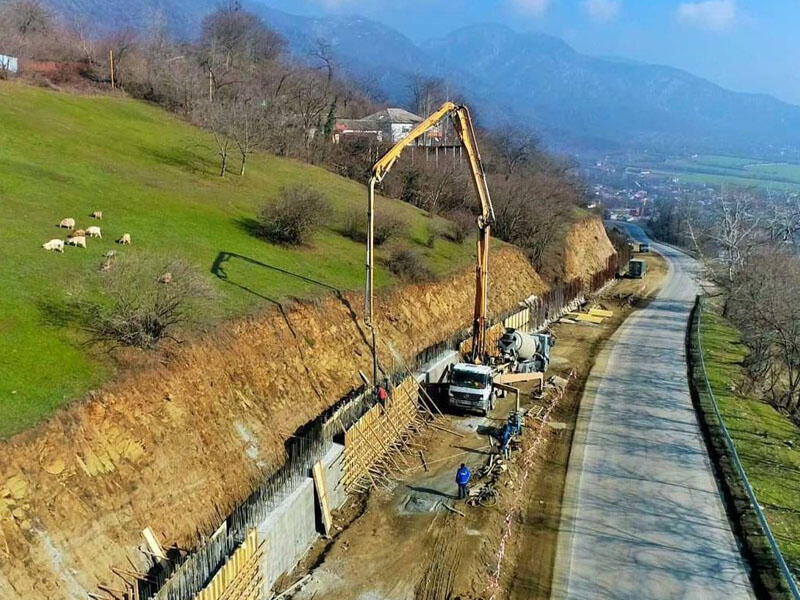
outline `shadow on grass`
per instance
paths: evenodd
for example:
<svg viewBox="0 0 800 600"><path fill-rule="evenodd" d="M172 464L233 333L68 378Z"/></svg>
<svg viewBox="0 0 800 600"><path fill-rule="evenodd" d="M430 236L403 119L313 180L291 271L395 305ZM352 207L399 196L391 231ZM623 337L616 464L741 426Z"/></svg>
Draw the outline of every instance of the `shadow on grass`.
<svg viewBox="0 0 800 600"><path fill-rule="evenodd" d="M39 311L44 324L55 327L68 327L73 326L84 327L90 318L91 307L87 303L76 300L44 298L36 301L36 305Z"/></svg>
<svg viewBox="0 0 800 600"><path fill-rule="evenodd" d="M282 303L276 298L270 297L259 291L230 279L224 265L232 261L241 261L256 267L272 271L314 285L331 292L346 308L350 318L356 326L362 340L365 344L369 345L368 337L362 327L358 317L350 302L344 295L341 290L329 284L246 256L230 252L220 251L214 261L211 268L211 273L224 282L267 301L277 306L289 324L288 317ZM247 221L246 218L240 221Z"/></svg>
<svg viewBox="0 0 800 600"><path fill-rule="evenodd" d="M143 154L157 160L160 164L164 164L194 174L203 174L207 175L214 174L218 175L218 169L214 163L192 148L186 147L176 147L164 150L156 149L144 146L140 146L139 151ZM205 147L201 149L208 151Z"/></svg>

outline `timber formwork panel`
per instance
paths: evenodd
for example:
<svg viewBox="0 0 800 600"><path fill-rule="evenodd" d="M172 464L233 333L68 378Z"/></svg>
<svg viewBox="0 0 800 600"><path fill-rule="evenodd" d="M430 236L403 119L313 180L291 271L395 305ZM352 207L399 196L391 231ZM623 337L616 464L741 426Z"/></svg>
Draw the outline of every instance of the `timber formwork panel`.
<svg viewBox="0 0 800 600"><path fill-rule="evenodd" d="M364 414L345 434L344 461L344 473L343 482L348 492L364 488L362 482L368 481L372 484L386 481L385 471L401 470L399 462L405 461L399 454L403 447L407 445L407 439L421 423L418 400L418 384L412 378L408 377L395 387L385 406L376 405Z"/></svg>
<svg viewBox="0 0 800 600"><path fill-rule="evenodd" d="M195 596L194 600L260 600L263 586L263 575L260 566L265 543L258 541L257 531L253 530L245 539L241 546L233 553L205 588Z"/></svg>
<svg viewBox="0 0 800 600"><path fill-rule="evenodd" d="M507 328L519 329L527 331L530 322L531 316L529 308L525 308L507 317L503 322L504 327Z"/></svg>

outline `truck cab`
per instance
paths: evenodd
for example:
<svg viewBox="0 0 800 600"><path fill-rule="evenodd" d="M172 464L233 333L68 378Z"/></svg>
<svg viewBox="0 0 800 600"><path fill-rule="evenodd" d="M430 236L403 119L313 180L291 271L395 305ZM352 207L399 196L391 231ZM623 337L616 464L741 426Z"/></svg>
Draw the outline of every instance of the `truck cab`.
<svg viewBox="0 0 800 600"><path fill-rule="evenodd" d="M457 363L451 367L448 394L448 406L453 409L458 409L487 415L494 406L493 383L493 371L489 366L464 363Z"/></svg>

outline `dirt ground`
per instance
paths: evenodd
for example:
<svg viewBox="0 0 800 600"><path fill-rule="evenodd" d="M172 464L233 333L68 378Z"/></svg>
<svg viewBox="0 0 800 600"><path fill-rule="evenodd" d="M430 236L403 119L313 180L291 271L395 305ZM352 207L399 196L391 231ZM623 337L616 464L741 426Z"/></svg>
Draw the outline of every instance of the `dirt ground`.
<svg viewBox="0 0 800 600"><path fill-rule="evenodd" d="M599 348L628 315L657 291L668 269L660 255L646 255L649 271L643 280L620 279L589 302L614 311L614 316L597 325L562 321L551 327L557 341L548 374L570 379L565 390L549 385L541 399L533 397L530 385L522 387L521 404L539 417L527 417L521 442L495 485L500 494L496 506L470 506L456 499L455 471L462 461L474 471L472 485L481 485L475 474L498 451L490 434L502 426L515 403L511 395L503 398L490 416L446 415L438 423L451 432L430 428L415 441L422 454L408 454L402 479L386 490L379 490L351 500L335 517L334 539L320 541L287 581L281 582L279 588L310 573L305 585L293 597L299 600L445 600L549 598L560 515L560 507L574 426L584 382Z"/></svg>

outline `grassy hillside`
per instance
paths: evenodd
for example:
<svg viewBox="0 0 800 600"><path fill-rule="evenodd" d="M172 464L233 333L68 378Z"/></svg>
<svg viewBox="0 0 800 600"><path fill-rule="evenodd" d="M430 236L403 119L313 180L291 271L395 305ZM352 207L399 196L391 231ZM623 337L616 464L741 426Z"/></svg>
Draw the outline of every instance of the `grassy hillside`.
<svg viewBox="0 0 800 600"><path fill-rule="evenodd" d="M711 387L745 470L787 562L796 574L800 573L800 495L798 491L800 484L800 428L788 418L763 401L736 392L747 375L741 364L747 353L738 331L717 313L707 309L702 316L701 339L705 354L705 362Z"/></svg>
<svg viewBox="0 0 800 600"><path fill-rule="evenodd" d="M292 297L308 297L329 291L328 285L341 289L359 289L363 281L363 247L338 233L349 211L365 206L364 187L309 165L264 154L250 158L247 176L218 178L212 141L208 135L151 106L132 100L96 96L84 97L0 82L0 229L3 233L0 287L0 438L18 432L113 374L113 363L104 355L86 350L83 332L47 308L69 298L80 283L93 281L106 250L146 257L178 256L196 264L219 292L219 302L208 321L259 310ZM335 203L336 215L309 248L291 249L269 244L250 235L247 224L262 203L275 197L282 184L304 182L325 192ZM432 250L425 246L432 220L407 204L380 198L377 208L408 220L410 227L405 242L420 251L435 274L444 274L472 261L473 245L437 240ZM55 225L64 217L75 217L80 227L96 224L103 226L103 240L90 240L88 250L70 248L62 255L43 251L41 243L65 235ZM231 253L223 264L225 281L211 272L222 253ZM124 232L132 234L133 246L121 248L112 242ZM392 275L380 268L375 282L381 287L392 283ZM87 217L94 210L103 210L104 221L97 223Z"/></svg>

